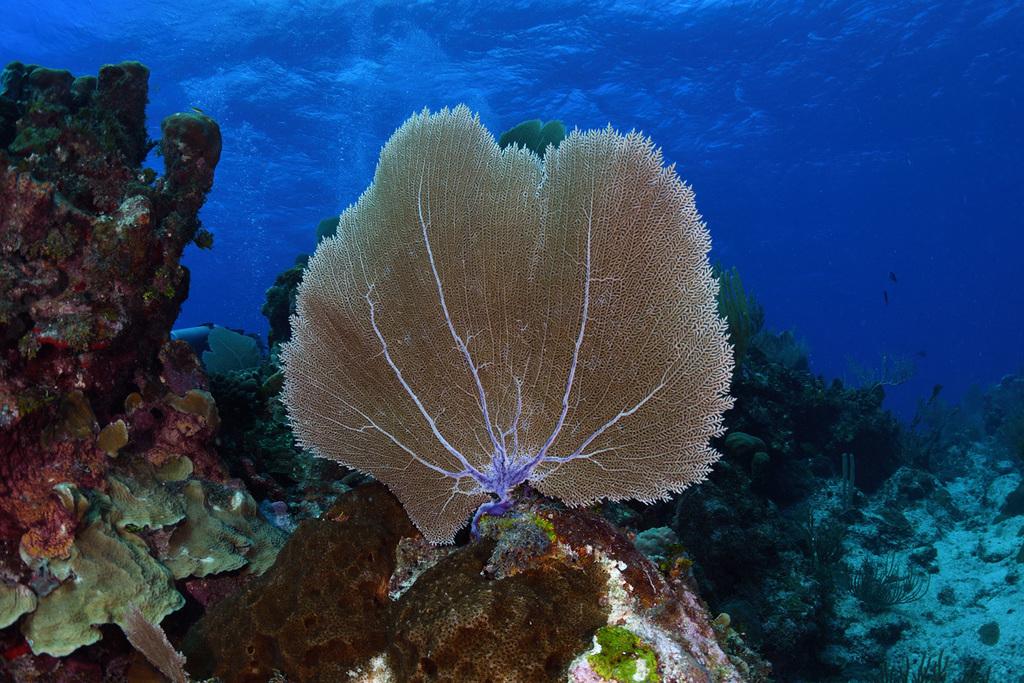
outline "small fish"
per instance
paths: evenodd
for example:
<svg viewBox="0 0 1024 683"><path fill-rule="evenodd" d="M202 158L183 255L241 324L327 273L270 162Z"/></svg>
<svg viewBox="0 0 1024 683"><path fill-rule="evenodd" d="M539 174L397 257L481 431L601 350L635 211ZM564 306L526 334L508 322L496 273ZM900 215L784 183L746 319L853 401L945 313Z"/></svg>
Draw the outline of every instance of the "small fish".
<svg viewBox="0 0 1024 683"><path fill-rule="evenodd" d="M889 271L888 276L890 281L897 284L898 280L896 275L893 271Z"/></svg>
<svg viewBox="0 0 1024 683"><path fill-rule="evenodd" d="M924 350L919 350L913 355L918 358L923 359L927 357L927 352Z"/></svg>
<svg viewBox="0 0 1024 683"><path fill-rule="evenodd" d="M943 388L943 384L937 384L933 386L930 397L928 400L929 404L935 401L941 392Z"/></svg>
<svg viewBox="0 0 1024 683"><path fill-rule="evenodd" d="M194 106L189 107L196 112L205 115L205 113L201 108Z"/></svg>
<svg viewBox="0 0 1024 683"><path fill-rule="evenodd" d="M889 305L889 296L887 290L883 290L883 297L885 305Z"/></svg>

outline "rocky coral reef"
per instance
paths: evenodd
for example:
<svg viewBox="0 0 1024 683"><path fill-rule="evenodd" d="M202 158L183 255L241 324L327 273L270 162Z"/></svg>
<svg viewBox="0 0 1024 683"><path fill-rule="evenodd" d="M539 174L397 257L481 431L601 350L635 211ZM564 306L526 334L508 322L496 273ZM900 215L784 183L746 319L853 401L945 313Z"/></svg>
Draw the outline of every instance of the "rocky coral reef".
<svg viewBox="0 0 1024 683"><path fill-rule="evenodd" d="M115 423L125 414L124 398L135 392L143 402L159 400L168 387L161 381L159 353L188 290L188 272L178 264L181 253L200 228L196 215L211 185L222 142L215 122L198 114L174 115L165 122L161 148L168 168L164 177L140 167L152 144L147 141L144 125L148 70L138 63L107 65L97 77L73 78L69 72L12 63L3 73L5 147L0 150L0 330L0 423L4 428L0 451L0 538L20 537L23 550L33 557L65 557L76 527L53 493L53 484L68 481L87 487L101 487L110 457L98 441L96 427ZM166 430L153 438L175 439ZM198 435L198 424L185 429Z"/></svg>
<svg viewBox="0 0 1024 683"><path fill-rule="evenodd" d="M608 505L606 515L635 529L669 528L693 565L702 593L716 611L727 613L733 625L786 676L805 675L810 680L820 679L830 667L815 658L832 636L829 616L836 583L820 565L837 561L839 557L815 558L816 547L807 538L822 542L827 531L846 528L832 516L808 519L809 499L825 491L834 505L823 509L820 500L813 509L843 512L856 489L874 491L900 464L900 428L894 417L882 408L883 393L877 388L848 388L837 382L829 383L809 372L805 354L792 335L761 332L752 341L732 386L737 406L725 416L729 431L719 444L725 456L716 465L707 481L665 503L648 506ZM842 479L844 455L856 465L856 485Z"/></svg>
<svg viewBox="0 0 1024 683"><path fill-rule="evenodd" d="M196 676L216 675L226 681L265 681L276 673L292 681L396 680L409 681L598 681L600 629L609 626L631 633L644 652L622 652L622 657L643 656L650 680L763 681L763 663L736 648L727 653L721 643L727 640L711 623L685 572L664 575L607 522L589 512L568 511L535 498L522 502L513 517L486 520L483 541L451 549L429 546L411 524L397 500L377 483L345 495L323 518L304 522L290 539L271 570L210 610L184 641L190 670Z"/></svg>
<svg viewBox="0 0 1024 683"><path fill-rule="evenodd" d="M821 656L847 680L874 681L876 670L890 671L927 666L943 674L948 681L1019 681L1020 654L1024 649L1024 623L1019 605L1024 604L1024 474L1018 441L1008 437L1007 426L1024 417L1023 377L1010 375L985 392L976 391L958 406L945 405L934 395L920 405L913 431L904 432L905 463L871 496L858 496L853 507L844 512L843 561L835 567L839 578L828 626L835 639ZM825 492L818 493L811 503L824 510L831 508Z"/></svg>
<svg viewBox="0 0 1024 683"><path fill-rule="evenodd" d="M257 574L272 562L284 536L261 519L252 496L228 477L214 446L220 419L202 367L186 343L169 341L169 331L188 292L188 271L178 263L185 245L209 240L196 215L211 186L222 143L216 122L196 112L165 118L160 142L149 141L144 128L149 70L139 63L103 66L98 76L74 77L68 72L12 62L0 78L0 432L0 623L10 627L0 634L5 674L17 680L57 680L75 670L109 672L114 655L60 658L102 638L102 624L125 622L130 606L155 624L184 604L191 580L243 567ZM162 177L142 165L152 147L158 147L167 166Z"/></svg>
<svg viewBox="0 0 1024 683"><path fill-rule="evenodd" d="M423 541L394 499L380 485L360 486L322 517L304 522L275 565L286 536L263 517L288 527L290 502L298 517L318 514L323 502L359 483L341 470L328 473L293 446L276 396L281 386L273 356L264 366L216 374L210 379L186 341L169 341L170 328L188 291L188 274L178 261L187 243L211 244L196 215L212 182L221 144L216 122L196 112L166 118L159 144L146 139L144 123L148 70L136 63L105 66L97 79L16 63L4 70L0 112L0 321L0 645L4 675L14 680L118 680L139 675L140 657L129 655L128 640L142 633L165 649L205 610L185 644L193 672L229 680L262 680L283 672L297 680L338 680L388 671L397 679L482 680L596 680L609 658L608 633L631 633L631 646L616 650L614 668L642 670L649 680L672 680L698 673L736 682L763 666L742 648L722 649L728 638L710 623L684 572L666 578L606 522L588 513L570 513L531 497L514 517L487 521L485 541L441 550ZM267 315L282 328L301 270L293 270L270 292ZM166 161L163 176L141 165L156 145ZM234 474L248 482L267 504L263 511ZM150 625L163 623L172 632L170 641Z"/></svg>
<svg viewBox="0 0 1024 683"><path fill-rule="evenodd" d="M608 504L600 512L568 510L524 489L510 514L481 521L482 539L445 548L427 544L390 492L362 476L295 447L282 404L277 345L287 339L305 255L266 292L271 352L256 367L208 373L186 341L169 341L170 328L188 291L188 272L178 262L187 243L212 244L196 215L210 188L222 145L216 122L196 112L166 118L159 143L147 139L144 124L148 71L136 62L104 66L96 78L14 62L0 75L0 654L0 679L18 681L157 680L130 642L180 677L182 647L190 674L225 681L769 681L909 680L914 667L941 681L1014 680L1021 647L1021 570L1024 563L1024 380L1016 375L952 408L934 392L907 427L885 410L880 386L851 387L814 376L794 335L763 331L763 312L734 278L727 314L746 350L732 386L737 402L718 447L726 454L703 484L656 505ZM164 175L142 166L154 147L164 156Z"/></svg>
<svg viewBox="0 0 1024 683"><path fill-rule="evenodd" d="M668 502L649 506L606 504L604 515L638 532L637 545L660 564L674 552L691 564L703 597L770 662L780 679L799 681L896 681L903 666L945 667L949 681L1010 680L1019 621L1012 603L1019 600L1021 512L1019 444L1012 427L1024 412L1018 399L1020 378L1007 377L996 387L953 408L931 396L910 425L902 425L881 405L885 395L879 386L851 387L814 376L794 335L763 332L754 338L734 383L737 405L726 417L730 429L720 445L725 455L716 465L708 481Z"/></svg>

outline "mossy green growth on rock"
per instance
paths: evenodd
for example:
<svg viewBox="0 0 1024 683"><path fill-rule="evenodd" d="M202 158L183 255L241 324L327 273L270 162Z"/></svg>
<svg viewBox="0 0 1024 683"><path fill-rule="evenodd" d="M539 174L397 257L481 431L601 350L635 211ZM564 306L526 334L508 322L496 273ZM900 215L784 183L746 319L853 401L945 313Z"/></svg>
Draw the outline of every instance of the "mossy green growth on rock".
<svg viewBox="0 0 1024 683"><path fill-rule="evenodd" d="M25 115L18 126L17 135L10 145L9 150L16 155L27 156L33 153L43 155L49 152L56 144L60 138L60 130L58 124L64 111L60 106L41 100L36 100L29 107Z"/></svg>
<svg viewBox="0 0 1024 683"><path fill-rule="evenodd" d="M481 535L496 538L501 536L505 532L524 522L535 526L541 530L551 543L555 542L557 538L554 526L551 520L535 512L530 511L518 514L499 516L484 516L480 521Z"/></svg>
<svg viewBox="0 0 1024 683"><path fill-rule="evenodd" d="M15 154L29 155L33 153L44 154L52 144L56 143L59 138L59 130L52 127L42 128L25 128L20 131L10 147Z"/></svg>
<svg viewBox="0 0 1024 683"><path fill-rule="evenodd" d="M496 542L484 570L487 575L499 580L513 576L527 570L541 557L549 553L557 537L552 522L534 511L524 511L505 515L500 517L485 516L481 519L479 527L482 537L492 539Z"/></svg>
<svg viewBox="0 0 1024 683"><path fill-rule="evenodd" d="M601 650L588 656L588 662L595 672L606 679L623 683L631 683L637 681L645 683L660 683L660 677L657 672L657 659L653 649L646 647L637 635L624 627L616 626L606 626L599 629L595 635L596 642Z"/></svg>
<svg viewBox="0 0 1024 683"><path fill-rule="evenodd" d="M551 542L555 542L557 538L553 522L548 518L538 515L533 515L532 522L542 530Z"/></svg>

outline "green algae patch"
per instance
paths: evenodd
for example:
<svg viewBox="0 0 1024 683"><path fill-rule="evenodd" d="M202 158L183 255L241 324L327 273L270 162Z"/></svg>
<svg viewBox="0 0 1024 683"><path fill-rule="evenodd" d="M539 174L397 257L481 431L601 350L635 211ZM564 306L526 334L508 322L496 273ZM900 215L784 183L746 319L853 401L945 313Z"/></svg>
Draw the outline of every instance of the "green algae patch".
<svg viewBox="0 0 1024 683"><path fill-rule="evenodd" d="M635 633L623 627L617 626L607 626L599 629L595 635L596 641L599 651L588 656L588 662L595 672L606 679L623 683L641 682L646 683L660 683L661 679L657 672L657 659L653 649L647 647Z"/></svg>
<svg viewBox="0 0 1024 683"><path fill-rule="evenodd" d="M538 515L533 515L533 523L544 532L548 538L550 542L554 543L557 539L554 525L552 521L546 517Z"/></svg>
<svg viewBox="0 0 1024 683"><path fill-rule="evenodd" d="M534 512L527 512L510 514L503 516L485 516L479 521L482 535L495 538L525 523L537 527L547 538L549 542L554 543L557 539L554 524L550 519Z"/></svg>

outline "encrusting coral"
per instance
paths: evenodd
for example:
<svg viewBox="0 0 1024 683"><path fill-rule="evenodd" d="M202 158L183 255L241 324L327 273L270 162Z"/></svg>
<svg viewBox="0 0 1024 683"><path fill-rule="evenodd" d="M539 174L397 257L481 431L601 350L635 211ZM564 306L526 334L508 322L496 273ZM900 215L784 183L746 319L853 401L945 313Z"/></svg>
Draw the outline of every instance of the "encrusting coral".
<svg viewBox="0 0 1024 683"><path fill-rule="evenodd" d="M85 520L86 526L77 533L68 560L50 562L50 570L62 583L40 599L37 609L29 614L23 626L23 631L34 652L61 656L69 654L79 647L97 641L100 637L99 624L120 623L129 604L137 604L148 621L157 623L184 604L184 599L175 589L171 572L149 553L149 549L143 539L129 532L115 530L96 512Z"/></svg>
<svg viewBox="0 0 1024 683"><path fill-rule="evenodd" d="M28 587L18 584L11 584L0 582L0 628L4 628L16 622L21 616L34 610L37 604L37 597Z"/></svg>
<svg viewBox="0 0 1024 683"><path fill-rule="evenodd" d="M226 572L244 567L254 575L267 570L284 541L284 534L265 522L258 514L256 503L248 493L213 482L193 479L187 457L158 468L143 460L117 462L108 475L105 493L93 489L87 496L68 484L61 489L62 499L73 517L81 518L67 560L31 561L61 583L39 597L38 606L27 617L22 628L34 652L62 656L100 638L98 626L107 623L125 624L128 605L135 605L150 622L158 624L165 616L184 605L184 599L175 586L175 580Z"/></svg>
<svg viewBox="0 0 1024 683"><path fill-rule="evenodd" d="M166 550L160 557L177 579L192 576L200 577L233 570L248 565L253 572L262 574L272 563L284 539L284 534L268 524L260 517L256 503L249 494L241 490L228 488L214 483L193 480L185 483L182 492L185 503L185 519L168 537Z"/></svg>

